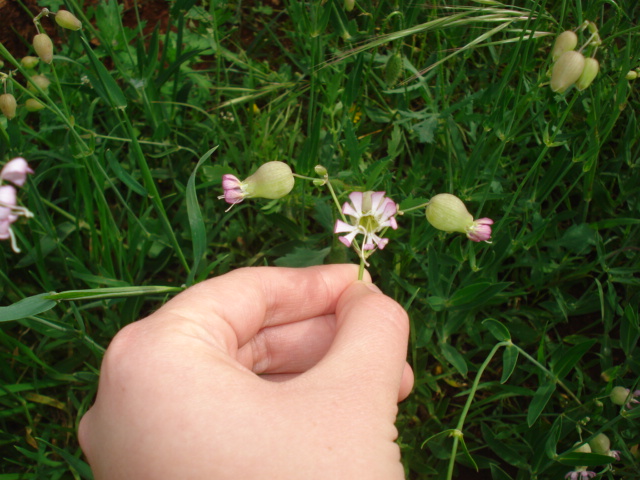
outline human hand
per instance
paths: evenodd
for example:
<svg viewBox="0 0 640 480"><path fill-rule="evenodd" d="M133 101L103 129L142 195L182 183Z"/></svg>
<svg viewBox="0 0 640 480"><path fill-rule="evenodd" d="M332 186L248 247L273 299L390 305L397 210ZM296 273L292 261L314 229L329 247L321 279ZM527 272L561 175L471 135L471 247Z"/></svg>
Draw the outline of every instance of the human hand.
<svg viewBox="0 0 640 480"><path fill-rule="evenodd" d="M264 267L240 269L189 288L148 317L122 329L113 340L104 357L96 402L80 422L79 439L97 480L112 479L142 480L147 479L385 479L404 478L394 424L398 404L412 389L413 374L405 360L409 326L405 310L369 282L355 282L357 265L331 265L298 269Z"/></svg>

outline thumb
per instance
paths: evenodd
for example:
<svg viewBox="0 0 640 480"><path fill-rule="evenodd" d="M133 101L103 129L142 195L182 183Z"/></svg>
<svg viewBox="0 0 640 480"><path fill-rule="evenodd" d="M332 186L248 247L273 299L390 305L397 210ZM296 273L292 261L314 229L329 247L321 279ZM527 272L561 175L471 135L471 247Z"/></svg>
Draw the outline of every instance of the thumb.
<svg viewBox="0 0 640 480"><path fill-rule="evenodd" d="M406 396L412 385L402 385L412 382L413 376L405 372L407 347L409 330L408 316L402 307L392 299L383 294L374 284L359 281L348 287L339 298L336 309L337 329L333 343L328 352L318 367L331 377L333 382L339 382L338 388L347 388L356 390L358 399L366 398L368 402L381 401L379 405L387 408L395 405L399 397ZM404 389L404 394L398 394Z"/></svg>

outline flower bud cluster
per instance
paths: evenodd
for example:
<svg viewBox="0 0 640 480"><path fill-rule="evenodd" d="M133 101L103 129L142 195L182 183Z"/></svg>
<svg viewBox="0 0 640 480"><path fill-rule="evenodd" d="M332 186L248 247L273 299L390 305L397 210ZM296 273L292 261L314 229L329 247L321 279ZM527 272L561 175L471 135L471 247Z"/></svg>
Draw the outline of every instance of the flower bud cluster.
<svg viewBox="0 0 640 480"><path fill-rule="evenodd" d="M47 77L41 74L37 74L34 69L42 62L48 64L52 64L54 48L51 38L45 33L38 32L33 38L32 45L37 56L26 56L21 59L20 64L28 72L27 79L27 89L36 96L42 92L48 93L48 88L51 83ZM40 17L54 15L56 23L63 28L73 30L78 30L82 28L82 24L78 18L69 11L63 10L54 13L45 8L34 18L35 27L40 31ZM10 120L15 117L18 105L17 101L13 94L5 91L0 97L0 110L5 117ZM26 111L33 112L44 109L44 104L34 98L30 98L25 101ZM3 74L4 78L12 76Z"/></svg>
<svg viewBox="0 0 640 480"><path fill-rule="evenodd" d="M24 158L19 157L13 159L6 163L0 172L0 240L10 239L12 248L16 254L20 252L11 226L20 216L24 216L28 218L34 216L30 211L17 205L17 192L15 186L22 187L26 181L27 175L34 173ZM3 185L4 180L14 185Z"/></svg>
<svg viewBox="0 0 640 480"><path fill-rule="evenodd" d="M586 47L593 46L597 47L601 42L596 26L591 22L586 22L584 26L591 34L589 40L578 51L574 50L578 44L578 35L573 31L565 31L557 37L551 53L553 62L550 85L553 92L563 93L574 85L581 91L589 87L599 73L599 61L592 57L585 58L583 52Z"/></svg>

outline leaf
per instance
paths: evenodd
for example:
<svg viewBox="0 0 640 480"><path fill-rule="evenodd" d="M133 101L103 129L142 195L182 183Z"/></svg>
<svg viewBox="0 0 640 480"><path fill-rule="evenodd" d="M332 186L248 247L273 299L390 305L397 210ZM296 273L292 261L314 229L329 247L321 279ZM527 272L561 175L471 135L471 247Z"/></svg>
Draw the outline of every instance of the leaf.
<svg viewBox="0 0 640 480"><path fill-rule="evenodd" d="M630 356L637 345L640 335L640 331L638 323L638 313L637 306L635 309L630 303L625 307L624 314L621 318L620 325L620 344L626 356Z"/></svg>
<svg viewBox="0 0 640 480"><path fill-rule="evenodd" d="M498 341L507 341L511 340L510 333L506 326L497 320L491 318L487 318L482 323Z"/></svg>
<svg viewBox="0 0 640 480"><path fill-rule="evenodd" d="M219 146L215 146L205 153L199 160L189 178L186 189L185 196L188 217L191 233L193 248L193 264L186 281L186 285L191 285L194 279L201 261L204 257L206 248L206 229L199 203L197 198L195 182L197 170L216 150Z"/></svg>
<svg viewBox="0 0 640 480"><path fill-rule="evenodd" d="M314 250L302 247L296 247L293 252L275 260L274 265L282 267L293 267L295 268L312 266L317 265L321 265L331 249L330 246L321 250Z"/></svg>
<svg viewBox="0 0 640 480"><path fill-rule="evenodd" d="M597 339L593 339L581 343L572 347L565 352L562 352L560 359L552 368L556 378L561 379L565 377L594 344L597 343Z"/></svg>
<svg viewBox="0 0 640 480"><path fill-rule="evenodd" d="M114 287L100 288L81 290L70 290L58 293L54 292L43 294L47 299L60 301L61 300L90 300L115 298L134 297L152 294L156 294L177 293L182 291L183 287L161 286L130 286L126 287Z"/></svg>
<svg viewBox="0 0 640 480"><path fill-rule="evenodd" d="M575 452L576 451L558 456L556 460L564 465L573 466L583 466L592 467L611 464L615 459L607 455L603 455L591 453Z"/></svg>
<svg viewBox="0 0 640 480"><path fill-rule="evenodd" d="M116 81L106 68L100 61L95 54L91 46L84 37L80 37L90 62L97 77L93 77L92 85L99 95L113 108L125 108L127 104L126 98Z"/></svg>
<svg viewBox="0 0 640 480"><path fill-rule="evenodd" d="M72 468L79 474L82 479L89 480L93 480L93 476L90 466L81 459L71 454L66 450L58 447L52 444L41 438L37 438L38 441L44 443L50 447L67 462L68 465Z"/></svg>
<svg viewBox="0 0 640 480"><path fill-rule="evenodd" d="M453 307L461 307L470 308L485 304L489 300L506 288L511 285L511 282L504 282L492 284L489 282L479 282L474 284L461 288L455 292L453 296L449 299L448 304Z"/></svg>
<svg viewBox="0 0 640 480"><path fill-rule="evenodd" d="M148 196L147 190L138 182L125 170L124 170L120 164L115 158L111 150L107 150L105 153L105 157L111 169L119 180L120 180L130 189L136 193L144 197Z"/></svg>
<svg viewBox="0 0 640 480"><path fill-rule="evenodd" d="M40 314L51 309L56 305L55 301L47 298L51 293L43 293L34 296L28 297L6 307L0 307L0 323L10 321L16 320Z"/></svg>
<svg viewBox="0 0 640 480"><path fill-rule="evenodd" d="M553 382L549 382L540 386L534 395L529 407L527 414L527 423L530 428L533 425L540 415L549 401L556 388L556 384Z"/></svg>
<svg viewBox="0 0 640 480"><path fill-rule="evenodd" d="M517 362L519 353L517 348L513 345L509 345L504 349L503 356L503 371L500 383L503 384L509 379L515 369Z"/></svg>
<svg viewBox="0 0 640 480"><path fill-rule="evenodd" d="M511 476L510 476L495 464L491 463L493 464L490 464L490 469L492 477L493 480L513 480Z"/></svg>
<svg viewBox="0 0 640 480"><path fill-rule="evenodd" d="M434 143L434 135L437 129L439 122L439 116L435 114L434 115L430 115L424 120L414 125L412 129L417 135L420 143Z"/></svg>
<svg viewBox="0 0 640 480"><path fill-rule="evenodd" d="M462 355L451 345L442 343L440 346L443 355L448 362L452 364L461 375L466 376L468 372L468 367L466 361Z"/></svg>

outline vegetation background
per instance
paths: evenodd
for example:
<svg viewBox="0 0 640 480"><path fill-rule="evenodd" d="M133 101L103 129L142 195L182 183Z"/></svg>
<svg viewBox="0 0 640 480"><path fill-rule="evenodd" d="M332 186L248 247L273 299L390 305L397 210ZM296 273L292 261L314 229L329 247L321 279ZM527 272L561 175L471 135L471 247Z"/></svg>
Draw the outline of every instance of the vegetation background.
<svg viewBox="0 0 640 480"><path fill-rule="evenodd" d="M615 406L607 399L613 385L640 389L639 307L640 301L640 147L637 118L640 104L639 80L626 80L628 71L640 68L640 5L634 0L516 0L508 5L488 0L356 1L352 12L340 1L168 1L162 20L141 16L139 3L108 0L92 6L79 0L39 0L39 7L70 9L84 23L82 32L62 31L49 17L41 20L56 42L54 62L29 71L18 65L20 53L1 47L5 88L19 99L15 119L0 118L1 164L16 156L26 157L36 172L18 195L36 217L13 224L23 252L15 255L6 241L0 245L0 469L0 480L93 478L75 439L78 420L93 401L103 351L119 328L142 317L184 287L238 267L260 265L302 266L326 262L357 262L357 257L337 242L332 227L337 213L326 190L299 179L291 195L276 201L247 201L229 210L217 197L224 172L246 177L265 161L284 160L299 174L313 176L315 164L325 165L343 198L350 190L384 190L405 208L427 201L435 193L450 192L465 200L474 216L495 218L493 244L478 244L433 230L420 210L401 217L388 247L372 256L370 270L377 284L409 310L412 324L409 358L417 378L413 394L401 405L397 424L408 478L557 479L577 466L588 465L605 478L640 478L638 409ZM549 89L550 50L557 33L579 27L586 19L596 23L603 42L596 53L601 72L588 90L555 94ZM622 459L571 452L575 443L606 432ZM53 80L47 92L30 93L24 87L35 73ZM47 108L31 114L22 105L35 94ZM26 49L32 38L17 36Z"/></svg>

